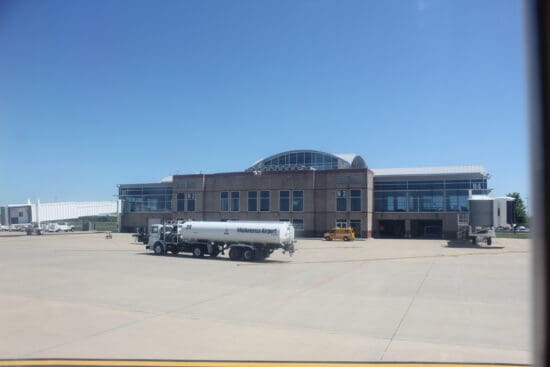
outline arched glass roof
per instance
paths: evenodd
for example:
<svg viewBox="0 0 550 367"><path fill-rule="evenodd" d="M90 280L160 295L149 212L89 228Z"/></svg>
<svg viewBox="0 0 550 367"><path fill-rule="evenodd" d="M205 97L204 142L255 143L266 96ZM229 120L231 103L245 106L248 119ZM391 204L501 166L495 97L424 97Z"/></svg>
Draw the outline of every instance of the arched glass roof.
<svg viewBox="0 0 550 367"><path fill-rule="evenodd" d="M333 154L311 150L293 150L276 154L268 157L257 162L252 166L246 170L247 172L256 171L276 171L299 170L307 170L311 169L322 170L336 169L359 168L368 168L360 155L352 154Z"/></svg>

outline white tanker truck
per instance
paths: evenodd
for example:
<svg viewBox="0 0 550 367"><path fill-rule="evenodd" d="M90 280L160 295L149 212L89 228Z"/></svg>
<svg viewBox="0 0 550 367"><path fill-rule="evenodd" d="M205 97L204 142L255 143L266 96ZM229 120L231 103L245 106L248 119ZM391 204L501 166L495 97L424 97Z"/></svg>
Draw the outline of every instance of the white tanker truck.
<svg viewBox="0 0 550 367"><path fill-rule="evenodd" d="M229 256L231 260L243 260L247 261L262 260L268 257L275 249L281 249L292 256L294 250L294 228L290 222L246 222L242 221L234 222L187 221L169 225L165 224L155 224L151 226L149 238L146 248L151 250L158 255L163 255L169 252L175 255L182 251L192 253L194 257L202 257L206 254L212 257L217 257L220 253L224 254L225 250L229 250Z"/></svg>

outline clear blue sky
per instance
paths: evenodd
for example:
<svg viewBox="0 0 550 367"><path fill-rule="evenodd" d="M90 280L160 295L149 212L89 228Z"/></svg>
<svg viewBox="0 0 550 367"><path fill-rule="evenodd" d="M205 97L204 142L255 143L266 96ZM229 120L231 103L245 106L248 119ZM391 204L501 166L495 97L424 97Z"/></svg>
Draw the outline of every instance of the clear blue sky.
<svg viewBox="0 0 550 367"><path fill-rule="evenodd" d="M483 164L492 175L490 185L498 196L516 190L528 197L529 183L525 51L521 1L392 0L328 1L48 1L0 1L0 204L24 202L28 198L49 201L112 199L118 183L155 182L172 173L241 171L262 157L290 149L313 149L335 153L359 153L371 168Z"/></svg>

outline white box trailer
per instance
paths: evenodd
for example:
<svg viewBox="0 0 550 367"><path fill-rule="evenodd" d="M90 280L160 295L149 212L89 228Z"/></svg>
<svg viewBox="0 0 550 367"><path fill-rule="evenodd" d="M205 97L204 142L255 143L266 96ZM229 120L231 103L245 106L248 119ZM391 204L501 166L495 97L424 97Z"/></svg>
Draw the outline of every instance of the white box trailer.
<svg viewBox="0 0 550 367"><path fill-rule="evenodd" d="M196 257L202 257L206 254L214 258L228 249L230 260L242 260L249 261L266 259L275 249L281 249L291 255L295 252L294 246L295 240L294 236L295 232L294 228L290 222L247 222L243 221L229 222L189 221L170 224L153 224L149 229L149 238L146 248L151 250L159 256L168 253L177 254L181 252L190 252Z"/></svg>

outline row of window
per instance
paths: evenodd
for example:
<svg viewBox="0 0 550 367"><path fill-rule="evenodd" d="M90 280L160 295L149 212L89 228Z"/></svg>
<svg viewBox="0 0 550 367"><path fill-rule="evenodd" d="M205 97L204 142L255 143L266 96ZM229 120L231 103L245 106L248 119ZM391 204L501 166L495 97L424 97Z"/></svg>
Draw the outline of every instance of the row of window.
<svg viewBox="0 0 550 367"><path fill-rule="evenodd" d="M480 190L487 189L487 179L473 179L471 180L448 180L426 181L400 181L374 182L374 190L426 190L449 189L467 189Z"/></svg>
<svg viewBox="0 0 550 367"><path fill-rule="evenodd" d="M303 211L304 205L304 201L303 190L297 190L291 191L289 190L279 191L279 211L296 211L298 212ZM220 192L220 211L240 211L240 192ZM259 196L259 211L270 211L270 191L260 191ZM247 194L247 211L258 211L258 192L254 191L249 191Z"/></svg>
<svg viewBox="0 0 550 367"><path fill-rule="evenodd" d="M119 196L132 196L153 195L172 195L172 187L132 187L130 188L119 188Z"/></svg>
<svg viewBox="0 0 550 367"><path fill-rule="evenodd" d="M165 194L164 195L132 196L120 196L124 203L124 212L142 212L172 210L171 195ZM304 194L303 190L284 190L279 192L279 211L284 212L300 212L304 210ZM336 190L336 211L344 211L361 211L361 190ZM253 212L259 211L266 212L272 210L271 203L271 195L270 191L249 191L247 194L247 205L246 210ZM241 211L240 204L240 192L237 191L233 192L220 192L220 211L231 211L236 212ZM191 192L185 193L181 192L176 194L176 207L178 212L194 212L196 209L196 192Z"/></svg>
<svg viewBox="0 0 550 367"><path fill-rule="evenodd" d="M462 212L468 211L469 192L465 190L449 190L447 191L397 191L375 192L375 211L380 212L437 212L441 211Z"/></svg>
<svg viewBox="0 0 550 367"><path fill-rule="evenodd" d="M123 212L159 212L172 210L172 188L164 186L165 187L142 187L120 188L119 191L119 198L123 201L123 206L122 208Z"/></svg>

